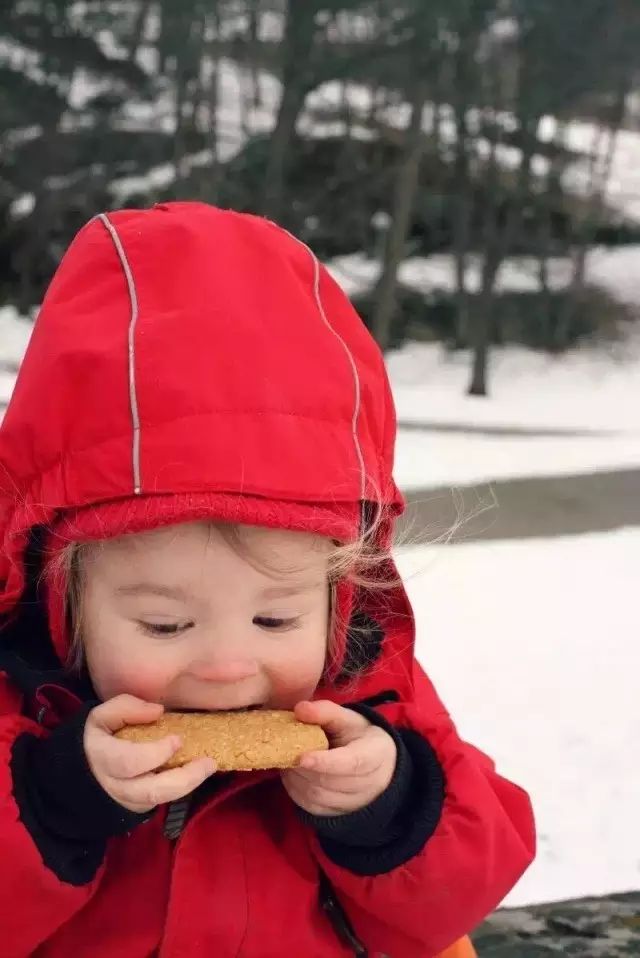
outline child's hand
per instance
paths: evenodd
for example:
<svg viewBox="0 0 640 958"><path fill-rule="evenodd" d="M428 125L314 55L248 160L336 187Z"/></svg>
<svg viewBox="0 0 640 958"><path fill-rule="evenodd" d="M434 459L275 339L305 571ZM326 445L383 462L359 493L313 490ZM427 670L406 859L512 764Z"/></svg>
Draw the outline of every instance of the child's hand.
<svg viewBox="0 0 640 958"><path fill-rule="evenodd" d="M174 801L187 795L215 771L215 763L209 759L194 760L179 768L156 772L181 746L179 736L169 736L154 743L137 743L122 741L114 737L114 733L126 725L151 723L161 717L163 710L162 705L149 703L135 697L123 694L107 701L91 710L87 718L84 731L84 747L88 763L95 778L111 798L127 809L139 813L147 812L160 804Z"/></svg>
<svg viewBox="0 0 640 958"><path fill-rule="evenodd" d="M303 756L298 767L282 773L283 785L294 802L311 814L319 816L331 816L349 813L364 807L372 802L388 787L394 774L397 757L396 745L389 734L356 712L327 701L301 702L294 710L299 720L320 725L328 735L330 750L313 752Z"/></svg>

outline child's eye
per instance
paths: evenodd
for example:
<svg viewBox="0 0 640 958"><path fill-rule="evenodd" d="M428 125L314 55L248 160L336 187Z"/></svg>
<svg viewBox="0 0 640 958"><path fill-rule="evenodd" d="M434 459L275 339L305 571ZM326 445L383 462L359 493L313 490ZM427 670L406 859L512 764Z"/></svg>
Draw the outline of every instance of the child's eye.
<svg viewBox="0 0 640 958"><path fill-rule="evenodd" d="M193 626L193 622L177 623L158 623L143 621L139 621L139 626L147 633L158 636L170 636L178 634Z"/></svg>
<svg viewBox="0 0 640 958"><path fill-rule="evenodd" d="M294 627L298 620L295 618L282 618L263 616L256 616L253 620L254 624L264 629L271 631L286 631Z"/></svg>

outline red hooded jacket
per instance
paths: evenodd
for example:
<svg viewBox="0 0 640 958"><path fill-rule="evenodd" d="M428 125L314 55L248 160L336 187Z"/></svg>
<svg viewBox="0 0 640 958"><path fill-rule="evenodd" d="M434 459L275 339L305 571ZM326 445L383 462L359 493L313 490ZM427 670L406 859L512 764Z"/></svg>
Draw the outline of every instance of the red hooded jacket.
<svg viewBox="0 0 640 958"><path fill-rule="evenodd" d="M485 756L464 742L413 655L414 622L403 587L359 596L356 612L375 627L372 658L356 682L328 690L337 702L377 702L376 714L416 746L413 760L427 768L404 810L403 834L388 854L369 849L342 850L298 814L276 774L246 774L225 780L195 808L175 837L163 807L129 833L79 842L56 835L61 854L53 862L28 783L16 775L19 743L39 744L77 715L81 696L64 678L64 622L51 606L45 628L40 578L33 573L39 530L84 514L83 535L101 537L135 529L129 514L131 501L145 501L146 525L198 515L312 529L344 539L355 538L372 501L382 508L381 540L387 541L402 501L391 477L396 419L381 354L344 295L304 244L269 222L197 204L176 203L96 217L78 234L55 276L40 312L0 434L0 612L6 625L0 636L0 920L3 958L67 958L71 953L101 958L274 958L289 955L324 958L354 955L430 958L470 930L498 904L534 857L533 820L527 796L499 775Z"/></svg>

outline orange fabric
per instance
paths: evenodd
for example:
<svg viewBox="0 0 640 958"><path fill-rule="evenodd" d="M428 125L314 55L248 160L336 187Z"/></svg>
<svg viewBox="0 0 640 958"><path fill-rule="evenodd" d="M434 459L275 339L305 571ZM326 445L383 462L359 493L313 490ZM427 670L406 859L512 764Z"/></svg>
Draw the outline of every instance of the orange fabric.
<svg viewBox="0 0 640 958"><path fill-rule="evenodd" d="M438 956L438 958L477 958L477 953L471 941L467 936L457 942Z"/></svg>

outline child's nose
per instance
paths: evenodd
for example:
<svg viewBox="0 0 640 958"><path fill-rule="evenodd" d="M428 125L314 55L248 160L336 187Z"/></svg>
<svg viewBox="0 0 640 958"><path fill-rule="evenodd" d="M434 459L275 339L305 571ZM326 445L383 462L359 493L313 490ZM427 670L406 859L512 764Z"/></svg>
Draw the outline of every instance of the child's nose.
<svg viewBox="0 0 640 958"><path fill-rule="evenodd" d="M189 670L196 679L214 683L236 683L257 675L259 671L258 661L251 659L238 658L230 659L212 658L193 662Z"/></svg>

